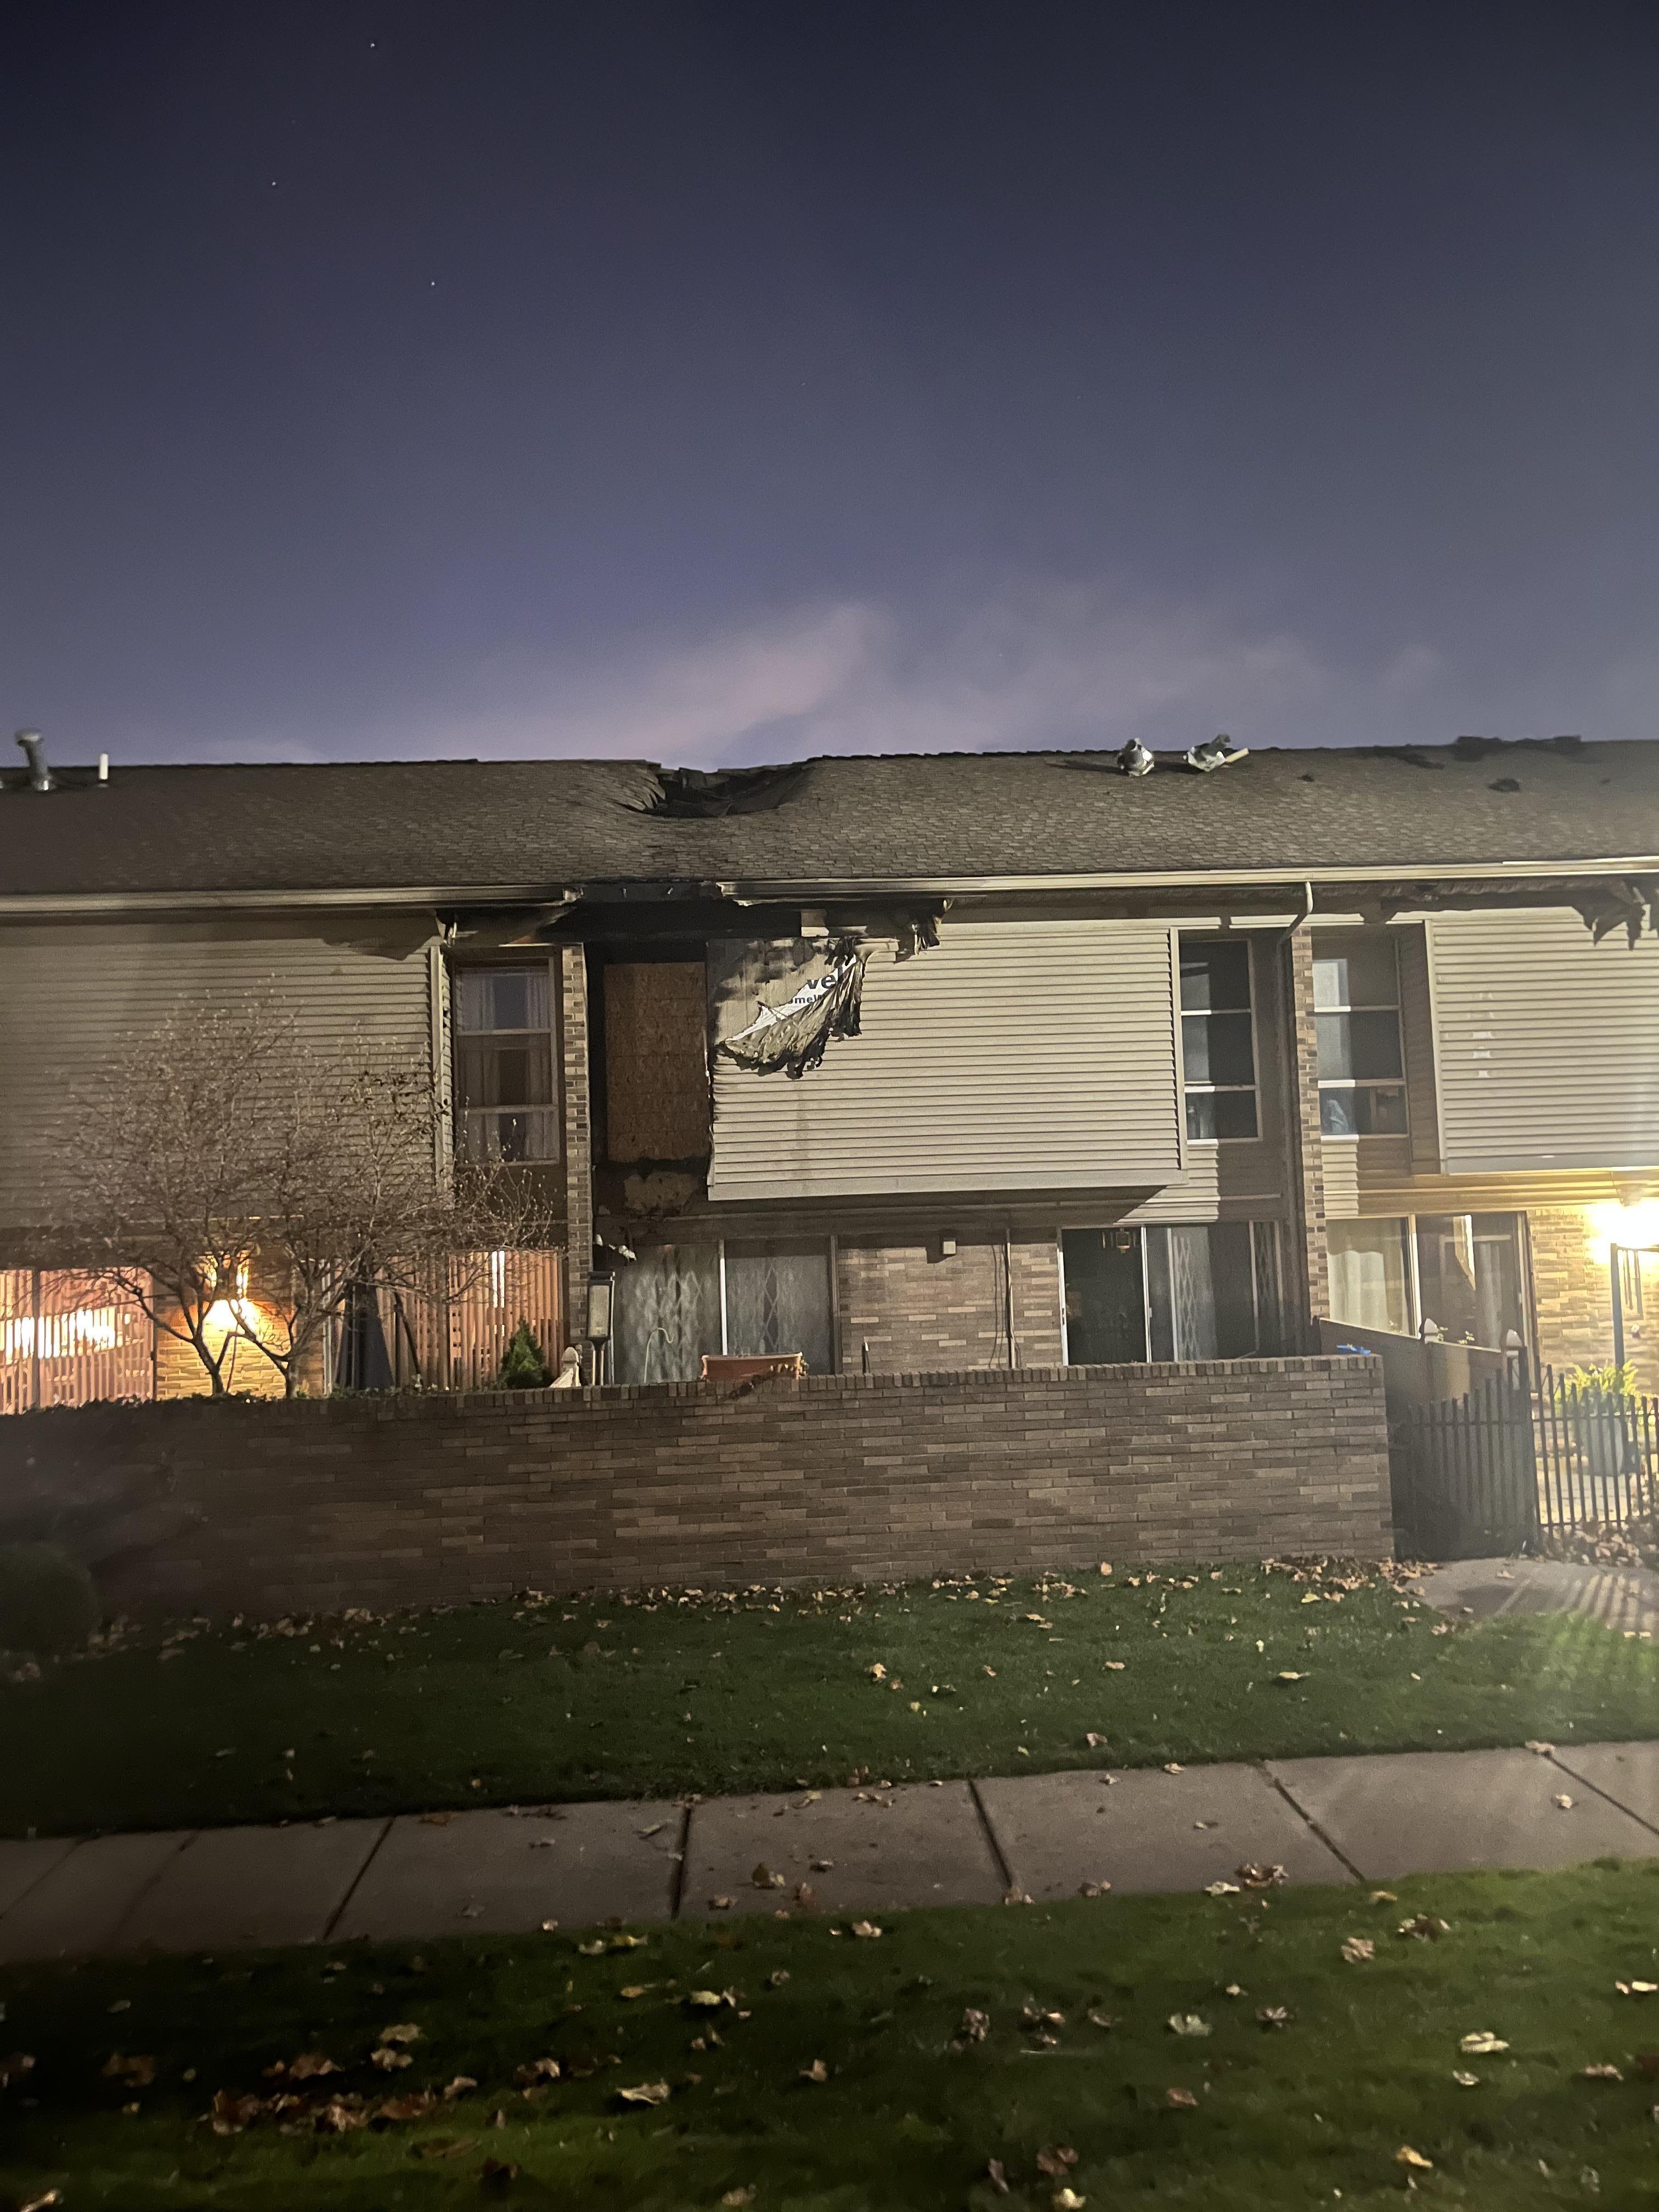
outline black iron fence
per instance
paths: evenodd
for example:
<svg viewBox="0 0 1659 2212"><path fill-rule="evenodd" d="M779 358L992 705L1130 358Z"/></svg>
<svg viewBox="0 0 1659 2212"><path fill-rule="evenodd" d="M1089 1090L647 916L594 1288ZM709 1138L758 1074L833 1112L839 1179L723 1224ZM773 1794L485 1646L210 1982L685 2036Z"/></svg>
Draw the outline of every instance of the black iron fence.
<svg viewBox="0 0 1659 2212"><path fill-rule="evenodd" d="M1411 1408L1390 1430L1395 1534L1402 1549L1424 1558L1479 1557L1537 1548L1543 1539L1590 1530L1623 1529L1647 1520L1659 1505L1659 1399L1609 1391L1544 1368L1532 1377L1518 1356L1507 1376L1492 1377L1461 1398Z"/></svg>

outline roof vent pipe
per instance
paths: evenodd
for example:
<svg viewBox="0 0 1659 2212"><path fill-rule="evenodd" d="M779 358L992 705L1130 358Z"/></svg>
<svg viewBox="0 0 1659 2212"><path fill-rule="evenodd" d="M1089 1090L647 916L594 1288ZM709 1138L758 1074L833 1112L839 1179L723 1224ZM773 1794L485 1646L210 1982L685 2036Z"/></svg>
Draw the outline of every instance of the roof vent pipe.
<svg viewBox="0 0 1659 2212"><path fill-rule="evenodd" d="M100 752L98 757L97 780L100 785L107 785L109 779L109 755L106 752Z"/></svg>
<svg viewBox="0 0 1659 2212"><path fill-rule="evenodd" d="M15 740L27 757L31 787L37 792L48 792L54 788L54 780L43 756L43 742L40 732L33 731L19 731Z"/></svg>

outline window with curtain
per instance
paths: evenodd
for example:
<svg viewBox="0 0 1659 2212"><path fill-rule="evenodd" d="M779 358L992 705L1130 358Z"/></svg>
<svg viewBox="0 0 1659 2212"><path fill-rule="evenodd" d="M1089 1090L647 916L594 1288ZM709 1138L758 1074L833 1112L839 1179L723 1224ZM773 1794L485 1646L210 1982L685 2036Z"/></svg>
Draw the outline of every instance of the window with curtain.
<svg viewBox="0 0 1659 2212"><path fill-rule="evenodd" d="M1328 1221L1327 1227L1330 1314L1337 1321L1399 1334L1411 1334L1414 1328L1406 1220L1378 1218Z"/></svg>
<svg viewBox="0 0 1659 2212"><path fill-rule="evenodd" d="M1201 1141L1255 1138L1259 1133L1249 952L1247 942L1194 939L1182 936L1180 941L1181 1010L1184 1094L1188 1138Z"/></svg>
<svg viewBox="0 0 1659 2212"><path fill-rule="evenodd" d="M457 1109L462 1144L467 1156L476 1160L532 1163L555 1162L561 1153L549 972L544 964L534 968L462 969L454 975L453 1014L456 1039Z"/></svg>
<svg viewBox="0 0 1659 2212"><path fill-rule="evenodd" d="M617 1380L639 1383L696 1380L705 1355L727 1354L746 1356L800 1353L810 1373L832 1372L834 1359L830 1250L827 1241L756 1241L647 1246L617 1276L614 1358Z"/></svg>
<svg viewBox="0 0 1659 2212"><path fill-rule="evenodd" d="M1315 957L1314 978L1322 1133L1330 1136L1401 1135L1407 1133L1395 945L1392 939L1378 938L1333 955Z"/></svg>

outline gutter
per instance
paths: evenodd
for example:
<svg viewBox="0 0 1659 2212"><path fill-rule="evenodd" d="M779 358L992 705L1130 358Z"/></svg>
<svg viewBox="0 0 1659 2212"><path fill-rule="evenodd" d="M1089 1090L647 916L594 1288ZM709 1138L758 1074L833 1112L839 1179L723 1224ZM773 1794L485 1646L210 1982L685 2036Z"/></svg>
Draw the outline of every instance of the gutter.
<svg viewBox="0 0 1659 2212"><path fill-rule="evenodd" d="M821 902L857 898L1143 891L1190 888L1277 888L1303 893L1306 886L1511 881L1659 874L1659 855L1449 863L1418 860L1357 866L1249 868L910 878L598 880L574 886L558 882L475 886L421 885L284 890L0 894L0 919L264 911L552 906L600 899L632 902L702 896L739 904Z"/></svg>

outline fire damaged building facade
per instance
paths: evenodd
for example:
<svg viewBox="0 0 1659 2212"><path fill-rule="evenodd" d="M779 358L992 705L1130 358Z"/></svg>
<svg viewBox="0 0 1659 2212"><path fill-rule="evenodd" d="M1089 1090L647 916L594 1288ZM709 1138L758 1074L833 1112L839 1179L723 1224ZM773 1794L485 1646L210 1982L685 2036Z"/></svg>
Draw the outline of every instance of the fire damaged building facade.
<svg viewBox="0 0 1659 2212"><path fill-rule="evenodd" d="M44 1192L74 1170L76 1088L101 1056L184 1005L269 996L319 1034L348 1035L426 1073L465 1155L511 1163L544 1190L556 1225L538 1325L578 1347L595 1379L640 1384L697 1379L710 1358L797 1359L815 1374L1227 1360L1329 1348L1346 1328L1531 1349L1557 1363L1609 1357L1608 1246L1659 1244L1659 746L1565 740L1119 758L1114 752L838 758L712 774L622 762L443 763L58 770L49 790L14 772L0 788L0 1254L13 1407L52 1396L48 1323L77 1311L40 1233ZM1659 1329L1644 1337L1644 1263L1632 1249L1623 1280L1631 1358L1645 1388L1659 1386ZM198 1387L152 1359L151 1389ZM119 1388L143 1394L141 1346Z"/></svg>

